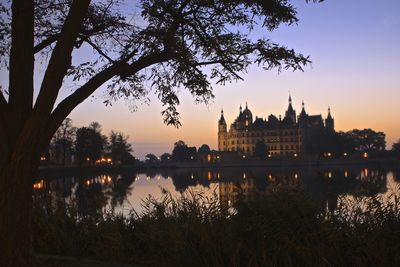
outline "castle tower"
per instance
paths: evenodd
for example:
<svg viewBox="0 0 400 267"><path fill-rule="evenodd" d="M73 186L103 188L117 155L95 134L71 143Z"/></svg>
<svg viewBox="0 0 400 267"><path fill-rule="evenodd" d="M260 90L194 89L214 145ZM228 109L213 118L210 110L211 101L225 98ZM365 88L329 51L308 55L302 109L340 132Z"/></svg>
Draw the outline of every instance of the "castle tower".
<svg viewBox="0 0 400 267"><path fill-rule="evenodd" d="M227 127L226 122L224 118L223 110L221 110L221 116L218 122L218 150L221 151L226 151L227 149Z"/></svg>
<svg viewBox="0 0 400 267"><path fill-rule="evenodd" d="M334 131L334 119L331 115L331 110L329 106L328 108L328 115L326 119L325 120L325 125L326 129L330 131Z"/></svg>
<svg viewBox="0 0 400 267"><path fill-rule="evenodd" d="M242 114L242 118L244 122L245 127L249 127L252 123L253 122L252 118L252 114L250 110L249 111L247 103L246 101L246 106Z"/></svg>
<svg viewBox="0 0 400 267"><path fill-rule="evenodd" d="M307 118L308 116L305 110L305 105L303 100L302 103L302 109L300 114L298 118L299 126L301 128L305 128L307 125Z"/></svg>
<svg viewBox="0 0 400 267"><path fill-rule="evenodd" d="M292 120L293 124L297 123L296 122L296 113L292 106L292 99L290 93L289 96L288 102L289 102L288 108L285 113L285 117L286 119L289 118Z"/></svg>

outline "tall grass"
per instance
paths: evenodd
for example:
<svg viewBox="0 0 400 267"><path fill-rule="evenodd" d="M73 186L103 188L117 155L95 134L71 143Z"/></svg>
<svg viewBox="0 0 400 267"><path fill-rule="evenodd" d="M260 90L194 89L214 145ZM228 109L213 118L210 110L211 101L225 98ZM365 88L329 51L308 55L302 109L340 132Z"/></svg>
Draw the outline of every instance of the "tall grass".
<svg viewBox="0 0 400 267"><path fill-rule="evenodd" d="M259 196L254 201L244 202L239 200L235 206L235 212L231 212L219 202L218 196L206 197L201 193L192 191L175 200L167 191L161 199L148 198L143 201L143 210L140 214L134 211L128 216L123 217L110 211L103 216L80 216L73 207L59 205L55 208L46 210L39 206L35 208L34 233L34 246L36 251L43 253L70 255L133 263L140 263L152 266L400 266L400 206L398 195L394 194L385 202L378 196L367 198L357 198L352 201L341 199L338 207L334 212L322 211L300 192L295 191L274 193L267 196Z"/></svg>

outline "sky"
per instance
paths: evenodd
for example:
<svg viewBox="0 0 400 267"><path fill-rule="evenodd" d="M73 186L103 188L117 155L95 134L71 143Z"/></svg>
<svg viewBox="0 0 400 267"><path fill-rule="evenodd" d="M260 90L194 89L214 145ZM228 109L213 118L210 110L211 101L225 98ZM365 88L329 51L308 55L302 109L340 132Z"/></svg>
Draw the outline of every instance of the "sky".
<svg viewBox="0 0 400 267"><path fill-rule="evenodd" d="M293 106L299 114L301 107L301 103L304 99L306 110L309 114L321 114L326 117L329 105L335 121L335 129L339 131L368 128L386 133L388 148L400 138L400 118L399 114L400 88L400 0L330 0L317 4L307 4L301 0L292 1L298 8L299 21L297 25L280 27L272 33L257 31L254 36L264 36L311 57L312 63L304 68L304 72L281 71L279 74L277 70L267 71L252 65L241 81L228 84L224 86L214 85L215 99L208 105L196 104L188 92L181 90L179 94L181 103L177 110L181 113L182 126L178 129L163 124L163 119L160 113L163 108L155 96L150 95L150 105L138 103L138 110L133 113L122 99L110 107L105 107L100 93L91 97L75 109L70 116L74 124L79 127L88 125L91 121L98 121L103 127L103 133L107 134L112 130L121 131L128 135L133 146L135 156L142 158L148 153L160 154L172 151L173 145L177 140L184 140L188 145L198 147L203 144L208 144L213 149L217 149L217 123L222 108L228 125L230 125L239 113L239 105L245 106L246 101L254 116L266 117L270 114L283 115L286 109L289 91L293 99Z"/></svg>

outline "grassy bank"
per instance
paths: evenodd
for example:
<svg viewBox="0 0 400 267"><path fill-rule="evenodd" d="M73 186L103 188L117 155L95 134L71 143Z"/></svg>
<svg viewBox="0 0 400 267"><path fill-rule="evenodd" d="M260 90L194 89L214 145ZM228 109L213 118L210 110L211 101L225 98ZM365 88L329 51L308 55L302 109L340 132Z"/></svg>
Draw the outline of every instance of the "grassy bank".
<svg viewBox="0 0 400 267"><path fill-rule="evenodd" d="M140 215L134 212L124 218L110 211L105 215L98 213L82 216L77 213L73 205L48 208L35 207L34 236L34 247L37 252L47 254L84 257L107 261L142 264L153 266L400 266L400 205L398 195L393 194L390 201L383 201L378 197L358 199L351 202L342 200L334 213L323 211L316 207L300 192L274 192L251 202L242 202L239 198L234 210L225 208L219 204L217 197L208 198L194 192L187 194L175 201L167 192L161 200L149 198L143 202L144 210Z"/></svg>

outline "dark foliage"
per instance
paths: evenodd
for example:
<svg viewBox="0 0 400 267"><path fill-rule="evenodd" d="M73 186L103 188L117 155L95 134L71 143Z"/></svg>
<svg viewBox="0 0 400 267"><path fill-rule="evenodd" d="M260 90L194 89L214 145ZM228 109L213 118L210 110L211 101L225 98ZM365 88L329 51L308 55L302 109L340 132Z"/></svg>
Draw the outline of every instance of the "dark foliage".
<svg viewBox="0 0 400 267"><path fill-rule="evenodd" d="M106 145L106 137L101 134L100 129L98 124L92 123L90 127L83 127L79 128L76 132L76 140L75 147L79 166L87 162L93 164L96 160L100 158L103 152Z"/></svg>
<svg viewBox="0 0 400 267"><path fill-rule="evenodd" d="M131 164L135 161L131 153L133 151L132 146L128 141L129 137L120 132L117 132L111 131L110 135L108 140L109 140L108 150L110 151L113 161L114 165L120 165Z"/></svg>
<svg viewBox="0 0 400 267"><path fill-rule="evenodd" d="M398 253L400 236L399 230L400 224L399 203L397 195L393 195L390 202L384 203L380 197L358 198L354 201L346 202L343 198L336 212L322 212L299 192L281 192L247 202L238 202L233 212L220 206L216 194L212 199L194 192L184 194L179 200L173 199L167 192L161 200L149 198L143 202L143 214L134 213L126 218L110 213L103 217L79 217L73 209L57 209L45 214L40 207L35 209L34 242L37 251L45 253L91 257L99 259L135 263L141 263L153 266L337 266L397 266L400 262L400 258Z"/></svg>

